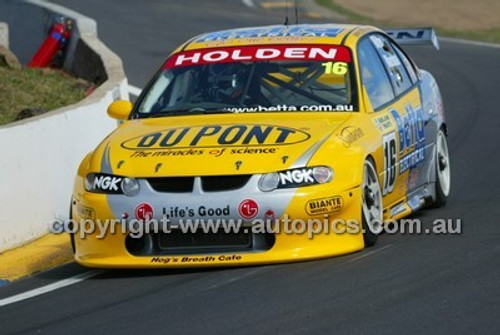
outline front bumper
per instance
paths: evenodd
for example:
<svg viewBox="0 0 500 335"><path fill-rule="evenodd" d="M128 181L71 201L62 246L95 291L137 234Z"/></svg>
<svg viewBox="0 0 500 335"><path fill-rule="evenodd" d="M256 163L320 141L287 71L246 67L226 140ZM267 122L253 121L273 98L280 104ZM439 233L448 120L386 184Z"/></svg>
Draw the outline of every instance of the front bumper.
<svg viewBox="0 0 500 335"><path fill-rule="evenodd" d="M361 192L359 187L339 192L331 192L332 184L326 184L300 188L262 192L257 187L257 175L244 188L232 191L206 193L196 189L190 194L170 194L156 192L144 182L141 183L141 194L131 198L121 195L109 195L89 193L76 186L73 207L73 220L77 222L89 218L103 222L108 219L128 217L127 221L137 215L137 208L145 203L152 207L153 218L159 219L168 214L172 220L181 218L180 211L189 219L215 219L207 214L208 209L216 210L220 209L218 218L225 219L242 220L244 225L252 224L250 219L242 219L240 205L245 199L251 199L258 204L258 212L253 219L267 219L272 211L276 219L283 219L286 215L289 220L302 219L300 220L317 219L325 225L339 219L361 222ZM364 245L362 233L337 233L323 230L311 236L307 226L303 233L298 221L296 231L291 233L286 231L284 226L279 226L279 233L273 234L271 243L268 248L250 248L246 250L222 249L215 252L205 251L198 253L192 250L178 253L173 250L158 252L154 251L141 254L131 252L126 243L129 232L122 232L119 228L113 233L107 233L103 239L99 230L82 238L78 233L74 235L76 249L75 258L78 263L87 267L121 268L235 266L299 261L345 254L363 249ZM342 205L335 208L311 208L310 202L339 196L342 200Z"/></svg>

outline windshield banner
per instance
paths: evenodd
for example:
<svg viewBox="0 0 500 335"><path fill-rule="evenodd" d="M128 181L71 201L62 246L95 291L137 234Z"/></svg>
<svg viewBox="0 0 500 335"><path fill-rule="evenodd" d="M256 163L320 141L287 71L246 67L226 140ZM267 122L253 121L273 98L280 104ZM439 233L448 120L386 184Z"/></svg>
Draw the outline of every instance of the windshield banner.
<svg viewBox="0 0 500 335"><path fill-rule="evenodd" d="M347 47L335 45L310 45L277 45L247 46L201 49L177 53L171 56L165 64L164 69L186 66L210 64L215 63L249 62L256 61L305 61L309 60L318 61L338 61L347 63L351 63L351 55Z"/></svg>

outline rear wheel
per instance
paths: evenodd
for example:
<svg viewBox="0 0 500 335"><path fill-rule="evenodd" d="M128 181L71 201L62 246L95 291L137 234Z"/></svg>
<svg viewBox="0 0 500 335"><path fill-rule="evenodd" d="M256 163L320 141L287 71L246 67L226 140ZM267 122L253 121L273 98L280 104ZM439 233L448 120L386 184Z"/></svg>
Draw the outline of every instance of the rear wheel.
<svg viewBox="0 0 500 335"><path fill-rule="evenodd" d="M442 207L446 204L448 196L450 192L451 184L451 169L448 149L446 136L442 130L439 130L437 135L436 142L436 187L436 197L432 205L434 208Z"/></svg>
<svg viewBox="0 0 500 335"><path fill-rule="evenodd" d="M371 159L367 159L364 164L363 172L362 195L362 227L364 232L363 234L365 246L369 247L375 245L379 235L382 231L383 227L382 219L383 215L383 210L382 195L376 171L373 163Z"/></svg>

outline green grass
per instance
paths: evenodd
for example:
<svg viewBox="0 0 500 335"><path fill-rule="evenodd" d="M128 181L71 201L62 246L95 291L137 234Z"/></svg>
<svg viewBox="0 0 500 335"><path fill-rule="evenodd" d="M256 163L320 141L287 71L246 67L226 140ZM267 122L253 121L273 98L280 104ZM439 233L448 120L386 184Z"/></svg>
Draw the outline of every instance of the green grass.
<svg viewBox="0 0 500 335"><path fill-rule="evenodd" d="M317 4L329 9L346 17L349 22L376 26L381 27L399 27L405 25L404 22L396 22L378 21L360 14L336 4L333 0L314 0ZM439 36L443 36L471 40L491 42L496 43L500 43L500 29L476 30L453 30L443 29L439 27L435 27Z"/></svg>
<svg viewBox="0 0 500 335"><path fill-rule="evenodd" d="M14 70L0 66L0 125L12 122L20 111L26 108L41 108L48 111L78 102L85 97L85 90L77 86L77 79L74 78L60 71L48 69L36 69L24 68L21 70Z"/></svg>

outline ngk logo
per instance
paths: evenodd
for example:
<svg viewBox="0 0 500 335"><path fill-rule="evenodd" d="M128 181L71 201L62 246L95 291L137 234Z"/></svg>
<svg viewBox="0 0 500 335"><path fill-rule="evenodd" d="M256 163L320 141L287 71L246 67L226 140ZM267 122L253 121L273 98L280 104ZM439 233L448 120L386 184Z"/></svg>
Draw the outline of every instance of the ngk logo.
<svg viewBox="0 0 500 335"><path fill-rule="evenodd" d="M121 181L122 181L122 178L118 177L106 176L99 175L95 177L94 181L93 188L105 191L116 191L116 192L120 190L119 186Z"/></svg>
<svg viewBox="0 0 500 335"><path fill-rule="evenodd" d="M281 172L279 173L280 181L282 185L295 184L305 184L314 183L315 181L312 175L312 169L296 169L291 171Z"/></svg>

